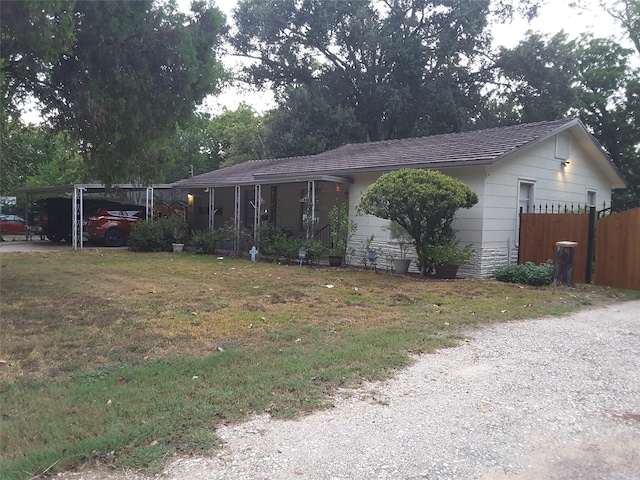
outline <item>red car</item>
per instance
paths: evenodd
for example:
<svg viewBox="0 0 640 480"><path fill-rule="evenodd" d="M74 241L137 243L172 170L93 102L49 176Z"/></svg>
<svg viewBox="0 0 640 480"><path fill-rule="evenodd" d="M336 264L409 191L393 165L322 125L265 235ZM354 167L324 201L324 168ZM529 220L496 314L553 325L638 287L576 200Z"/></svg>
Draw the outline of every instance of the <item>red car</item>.
<svg viewBox="0 0 640 480"><path fill-rule="evenodd" d="M136 223L145 219L146 215L146 211L145 207L134 205L114 205L101 207L86 218L86 232L90 241L112 247L118 247L126 244L131 232L131 226Z"/></svg>
<svg viewBox="0 0 640 480"><path fill-rule="evenodd" d="M26 235L25 223L23 218L15 215L0 215L0 229L2 235Z"/></svg>

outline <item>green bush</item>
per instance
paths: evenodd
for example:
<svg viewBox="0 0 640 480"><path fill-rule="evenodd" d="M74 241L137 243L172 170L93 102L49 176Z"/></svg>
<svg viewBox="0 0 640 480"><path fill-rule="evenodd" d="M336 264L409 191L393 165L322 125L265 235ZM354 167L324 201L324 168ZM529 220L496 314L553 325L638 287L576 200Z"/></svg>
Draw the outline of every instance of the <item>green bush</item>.
<svg viewBox="0 0 640 480"><path fill-rule="evenodd" d="M327 249L321 242L314 240L302 240L300 244L299 248L304 248L307 250L307 254L305 260L312 264L318 260L326 251ZM296 258L297 256L297 250L296 252Z"/></svg>
<svg viewBox="0 0 640 480"><path fill-rule="evenodd" d="M326 249L320 242L313 240L307 240L291 236L281 232L267 239L261 237L261 254L266 258L287 263L293 263L298 261L299 257L299 250L304 247L307 251L305 262L313 263L324 253Z"/></svg>
<svg viewBox="0 0 640 480"><path fill-rule="evenodd" d="M170 251L173 237L173 232L165 218L160 219L140 222L133 225L129 241L130 250L144 252L157 252Z"/></svg>
<svg viewBox="0 0 640 480"><path fill-rule="evenodd" d="M497 268L494 272L495 278L499 281L510 283L516 283L534 286L539 286L550 285L553 281L553 274L554 268L551 262L535 265L532 261L527 263L518 265L511 265Z"/></svg>
<svg viewBox="0 0 640 480"><path fill-rule="evenodd" d="M197 253L210 254L215 254L218 247L219 241L218 236L214 232L204 231L200 231L193 234L190 241L190 245L193 246Z"/></svg>
<svg viewBox="0 0 640 480"><path fill-rule="evenodd" d="M129 241L129 245L132 251L149 252L160 252L172 250L172 243L185 243L189 238L189 228L187 223L179 216L171 216L137 223L133 225Z"/></svg>

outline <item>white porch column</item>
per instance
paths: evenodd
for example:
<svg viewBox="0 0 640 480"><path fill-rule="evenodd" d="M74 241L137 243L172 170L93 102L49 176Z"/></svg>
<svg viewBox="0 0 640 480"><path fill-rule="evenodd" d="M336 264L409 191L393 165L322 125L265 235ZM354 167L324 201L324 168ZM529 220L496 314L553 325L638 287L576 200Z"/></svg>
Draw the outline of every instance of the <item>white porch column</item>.
<svg viewBox="0 0 640 480"><path fill-rule="evenodd" d="M208 227L210 232L214 232L214 227L215 205L215 194L214 189L215 188L211 187L207 189L209 194L209 206L208 210L209 214L208 222Z"/></svg>
<svg viewBox="0 0 640 480"><path fill-rule="evenodd" d="M315 226L316 197L315 186L315 181L308 181L308 185L307 192L309 199L311 209L311 213L310 218L307 218L308 223L307 226L307 231L306 233L307 239L312 239Z"/></svg>
<svg viewBox="0 0 640 480"><path fill-rule="evenodd" d="M261 184L256 184L254 188L254 242L258 243L258 238L261 221Z"/></svg>
<svg viewBox="0 0 640 480"><path fill-rule="evenodd" d="M235 186L235 209L234 216L235 236L236 236L234 248L237 253L240 248L240 239L241 217L240 219L241 211L241 186Z"/></svg>

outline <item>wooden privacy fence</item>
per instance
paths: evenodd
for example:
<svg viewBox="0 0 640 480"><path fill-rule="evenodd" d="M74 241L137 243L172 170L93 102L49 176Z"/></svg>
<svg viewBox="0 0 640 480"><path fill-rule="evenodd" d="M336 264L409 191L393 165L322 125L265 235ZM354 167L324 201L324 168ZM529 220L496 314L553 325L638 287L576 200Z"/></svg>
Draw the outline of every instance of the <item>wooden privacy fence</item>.
<svg viewBox="0 0 640 480"><path fill-rule="evenodd" d="M565 208L564 212L560 209L553 213L521 213L518 258L519 263L533 262L539 264L555 258L556 241L572 241L578 244L574 253L574 263L573 280L578 283L591 283L593 278L596 284L619 288L640 290L640 207L604 216L609 209L603 210L596 215L595 207L587 209L577 209L575 214Z"/></svg>
<svg viewBox="0 0 640 480"><path fill-rule="evenodd" d="M519 263L533 262L537 264L546 262L555 258L556 248L556 241L567 241L578 242L574 254L574 261L573 280L578 283L587 283L587 259L590 213L522 213L520 226Z"/></svg>
<svg viewBox="0 0 640 480"><path fill-rule="evenodd" d="M640 290L640 207L608 216L598 220L596 230L595 269L594 283L618 288Z"/></svg>

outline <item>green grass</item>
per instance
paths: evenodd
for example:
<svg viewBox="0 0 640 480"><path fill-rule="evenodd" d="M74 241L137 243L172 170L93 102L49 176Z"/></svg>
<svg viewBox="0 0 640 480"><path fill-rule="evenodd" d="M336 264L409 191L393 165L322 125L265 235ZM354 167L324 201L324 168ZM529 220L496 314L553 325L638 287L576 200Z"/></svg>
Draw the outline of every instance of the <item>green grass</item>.
<svg viewBox="0 0 640 480"><path fill-rule="evenodd" d="M331 405L331 395L338 387L354 387L366 380L382 379L411 362L411 355L454 345L461 339L461 328L493 322L561 314L591 305L634 298L639 294L585 286L574 289L537 288L483 281L436 282L371 272L290 267L186 254L135 254L123 251L86 251L75 253L2 255L0 271L2 346L0 372L0 470L3 479L31 478L49 468L48 473L98 463L157 472L168 454L208 454L217 447L215 428L222 423L241 421L253 413L267 412L278 417L290 418Z"/></svg>

